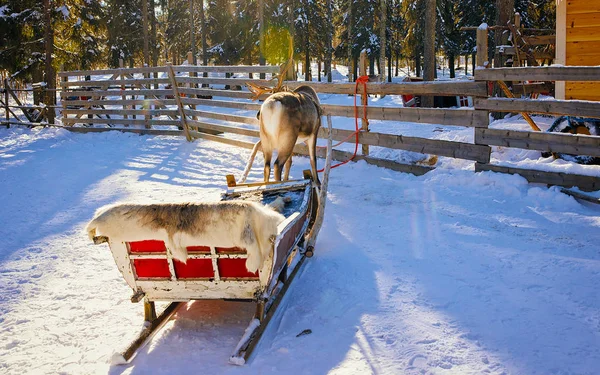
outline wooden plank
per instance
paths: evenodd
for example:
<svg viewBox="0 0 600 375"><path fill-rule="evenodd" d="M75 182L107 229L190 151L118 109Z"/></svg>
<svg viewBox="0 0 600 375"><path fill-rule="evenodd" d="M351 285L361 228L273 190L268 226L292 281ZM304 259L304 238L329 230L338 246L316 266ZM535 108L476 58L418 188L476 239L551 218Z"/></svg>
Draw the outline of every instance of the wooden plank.
<svg viewBox="0 0 600 375"><path fill-rule="evenodd" d="M522 37L525 41L528 44L533 46L538 45L556 44L556 36L554 35L540 35L538 36L522 36Z"/></svg>
<svg viewBox="0 0 600 375"><path fill-rule="evenodd" d="M553 83L547 82L534 82L530 83L513 83L512 92L517 96L524 95L528 95L534 93L548 93L552 92L555 86Z"/></svg>
<svg viewBox="0 0 600 375"><path fill-rule="evenodd" d="M566 24L568 28L575 28L600 26L600 11L596 10L598 11L593 12L576 14L572 13L567 15L567 22Z"/></svg>
<svg viewBox="0 0 600 375"><path fill-rule="evenodd" d="M279 72L279 66L235 66L173 66L174 72L219 72L242 73L270 73L274 74ZM162 66L160 67L147 67L114 69L92 70L68 71L58 72L58 77L71 76L84 76L88 75L95 76L100 75L117 74L122 72L125 74L130 74L162 72L167 73L167 66Z"/></svg>
<svg viewBox="0 0 600 375"><path fill-rule="evenodd" d="M543 81L600 81L600 66L594 66L590 67L586 66L546 66L542 67L527 67L507 68L475 69L475 80L478 81Z"/></svg>
<svg viewBox="0 0 600 375"><path fill-rule="evenodd" d="M585 41L581 42L566 42L566 51L567 55L566 60L566 64L571 65L575 65L570 60L570 59L579 55L585 55L600 56L600 41Z"/></svg>
<svg viewBox="0 0 600 375"><path fill-rule="evenodd" d="M367 145L383 147L393 149L399 149L426 154L432 154L462 159L486 162L489 161L489 157L490 151L489 147L467 143L430 139L415 137L410 137L372 132L361 132L359 135L359 143ZM333 140L338 141L347 140L354 132L349 130L333 129L332 136ZM319 132L319 138L327 139L327 130L322 127ZM352 143L352 138L347 142Z"/></svg>
<svg viewBox="0 0 600 375"><path fill-rule="evenodd" d="M572 55L568 55L567 60L568 60L568 64L572 65L587 66L594 66L600 64L600 53L596 54L590 54Z"/></svg>
<svg viewBox="0 0 600 375"><path fill-rule="evenodd" d="M192 140L187 123L187 119L184 112L183 104L181 103L181 99L175 73L172 65L168 64L167 69L168 74L171 82L172 87L173 95L176 101L179 114L179 119L187 140L190 141Z"/></svg>
<svg viewBox="0 0 600 375"><path fill-rule="evenodd" d="M479 127L487 127L489 122L487 111L478 111L471 109L420 108L377 107L371 106L367 106L367 118L370 120L384 120L436 124L454 126ZM354 118L354 106L330 105L321 105L326 115ZM362 117L363 108L359 107L359 117Z"/></svg>
<svg viewBox="0 0 600 375"><path fill-rule="evenodd" d="M97 118L63 118L62 121L66 124L73 124L77 123L86 124L113 124L136 125L146 125L146 119L131 119ZM148 120L151 125L172 125L179 126L182 124L177 120Z"/></svg>
<svg viewBox="0 0 600 375"><path fill-rule="evenodd" d="M192 72L225 73L265 73L278 74L280 69L279 66L266 66L268 65L261 66L257 65L247 66L240 65L228 66L194 66L189 65L185 66L172 66L176 72Z"/></svg>
<svg viewBox="0 0 600 375"><path fill-rule="evenodd" d="M554 185L568 187L576 186L585 191L593 191L600 190L600 178L591 176L568 174L560 172L549 172L509 167L487 164L475 163L475 172L488 171L511 174L518 174L525 178L529 183L542 183L550 185Z"/></svg>
<svg viewBox="0 0 600 375"><path fill-rule="evenodd" d="M530 51L531 55L536 59L548 59L553 60L555 56L554 52L550 51ZM503 54L504 55L509 56L513 56L517 54L517 51L515 47L509 46L499 46L501 47L496 47L496 51ZM524 56L521 57L524 58Z"/></svg>
<svg viewBox="0 0 600 375"><path fill-rule="evenodd" d="M268 86L272 86L277 81L270 80L266 80L247 78L234 78L198 77L177 77L177 81L184 83L207 84L236 85L243 86L248 82L261 85Z"/></svg>
<svg viewBox="0 0 600 375"><path fill-rule="evenodd" d="M138 99L111 99L109 100L63 100L66 106L89 106L112 105L143 105L147 103L157 105L176 105L175 99L150 99L146 100Z"/></svg>
<svg viewBox="0 0 600 375"><path fill-rule="evenodd" d="M600 136L595 136L577 135L561 133L531 132L500 129L475 129L475 143L481 145L491 145L549 152L564 153L579 155L596 156L600 156Z"/></svg>
<svg viewBox="0 0 600 375"><path fill-rule="evenodd" d="M422 95L474 96L487 96L487 87L481 83L466 81L462 82L458 81L434 81L432 82L381 83L367 83L367 91L369 94L392 95L401 95L405 94ZM293 89L304 85L312 87L318 93L342 94L352 95L355 91L355 84L351 83L326 83L304 82L292 82L286 81L285 84L288 88ZM191 95L206 95L221 96L243 98L251 98L252 94L246 91L219 90L211 89L182 89L180 92ZM362 88L358 88L358 93L362 92ZM265 99L269 95L265 95L260 97Z"/></svg>
<svg viewBox="0 0 600 375"><path fill-rule="evenodd" d="M131 133L143 135L154 135L177 136L184 136L184 132L181 130L161 130L157 129L133 128L103 128L81 127L59 126L59 127L72 132L79 133L99 133L111 131L117 131L125 133Z"/></svg>
<svg viewBox="0 0 600 375"><path fill-rule="evenodd" d="M214 112L195 110L188 109L184 109L185 114L190 116L194 116L222 120L231 122L235 122L249 124L258 126L258 119L255 117L250 117L234 115Z"/></svg>
<svg viewBox="0 0 600 375"><path fill-rule="evenodd" d="M406 94L419 95L477 96L487 96L487 86L477 82L467 81L433 81L431 82L414 82L392 83L367 83L367 91L369 94L390 95L402 95ZM354 94L355 90L355 83L327 83L286 81L284 84L291 89L304 85L311 86L317 93L344 94ZM362 85L357 89L358 93L362 92Z"/></svg>
<svg viewBox="0 0 600 375"><path fill-rule="evenodd" d="M198 128L200 131L207 130L226 133L230 133L242 135L250 136L258 138L260 135L258 130L248 129L225 125L216 124L203 121L193 120L188 120L188 126Z"/></svg>
<svg viewBox="0 0 600 375"><path fill-rule="evenodd" d="M488 64L488 29L487 25L483 24L477 28L476 35L476 49L477 53L476 58L476 63L477 67L486 68Z"/></svg>
<svg viewBox="0 0 600 375"><path fill-rule="evenodd" d="M571 100L573 101L559 100L539 100L499 98L474 98L474 108L494 112L504 112L515 113L520 112L555 115L568 115L586 117L600 118L600 103L591 101Z"/></svg>
<svg viewBox="0 0 600 375"><path fill-rule="evenodd" d="M82 80L74 81L67 81L61 82L61 87L65 88L68 87L97 87L97 86L105 88L109 86L134 85L164 84L167 84L171 81L167 78L142 78L138 79L112 80L103 80L81 81Z"/></svg>
<svg viewBox="0 0 600 375"><path fill-rule="evenodd" d="M594 101L600 101L600 82L567 82L565 86L565 99L576 99Z"/></svg>
<svg viewBox="0 0 600 375"><path fill-rule="evenodd" d="M600 204L600 198L580 193L576 191L569 190L562 187L561 192L574 197L575 198L580 200L584 200L591 203Z"/></svg>
<svg viewBox="0 0 600 375"><path fill-rule="evenodd" d="M149 72L166 72L166 67L146 67L142 68L120 68L110 69L88 70L70 71L66 71L58 72L58 77L67 77L74 76L79 77L88 76L98 76L112 74L129 74Z"/></svg>
<svg viewBox="0 0 600 375"><path fill-rule="evenodd" d="M114 109L100 109L92 108L90 109L64 109L62 114L69 115L78 115L80 116L89 114L96 115L143 115L150 114L155 116L166 115L177 115L178 111L174 109L173 110L165 109L136 109L132 110Z"/></svg>
<svg viewBox="0 0 600 375"><path fill-rule="evenodd" d="M204 99L184 97L181 100L183 104L188 105L199 105L215 107L236 108L234 109L251 110L256 111L260 110L261 104L253 102L242 102L224 101L213 99Z"/></svg>
<svg viewBox="0 0 600 375"><path fill-rule="evenodd" d="M205 96L212 96L227 97L243 99L250 99L253 94L247 91L224 90L205 88L180 88L179 92L188 96L192 95ZM260 99L266 99L269 95L262 95ZM192 104L189 101L188 104Z"/></svg>
<svg viewBox="0 0 600 375"><path fill-rule="evenodd" d="M568 14L591 13L600 11L598 3L596 1L576 0L568 0L566 6L567 4L566 10Z"/></svg>
<svg viewBox="0 0 600 375"><path fill-rule="evenodd" d="M582 41L600 41L600 26L587 27L583 28L571 28L567 26L566 38L567 42Z"/></svg>
<svg viewBox="0 0 600 375"><path fill-rule="evenodd" d="M357 154L353 160L354 161L364 160L367 163L373 165L390 169L395 171L417 175L422 175L434 169L433 167L410 164L399 163L394 161ZM341 162L348 160L352 157L353 153L349 152L341 151L333 149L332 152L332 159ZM307 146L300 144L295 146L294 150L294 154L306 156L309 155ZM326 148L318 148L317 153L318 157L322 158L326 157Z"/></svg>
<svg viewBox="0 0 600 375"><path fill-rule="evenodd" d="M136 95L152 95L161 96L172 95L173 91L169 89L161 89L157 90L153 89L144 89L124 90L116 89L114 90L95 90L89 91L85 90L63 91L61 93L61 97L80 96L92 97L109 96Z"/></svg>

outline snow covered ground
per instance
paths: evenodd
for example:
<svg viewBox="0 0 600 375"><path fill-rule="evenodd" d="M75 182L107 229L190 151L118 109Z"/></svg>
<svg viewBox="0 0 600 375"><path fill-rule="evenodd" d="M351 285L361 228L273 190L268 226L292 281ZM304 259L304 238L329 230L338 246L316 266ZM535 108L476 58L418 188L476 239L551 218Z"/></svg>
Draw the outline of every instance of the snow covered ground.
<svg viewBox="0 0 600 375"><path fill-rule="evenodd" d="M98 207L116 201L169 202L217 200L225 187L225 173L240 175L250 152L201 139L189 144L183 138L112 133L76 134L59 129L1 128L0 133L0 331L0 373L7 374L411 374L597 374L600 364L600 206L578 202L553 188L529 184L519 176L472 172L472 162L441 159L441 168L419 177L370 166L363 162L348 164L331 172L326 218L315 253L295 280L250 362L243 367L228 365L228 358L254 313L250 303L214 301L189 303L128 366L110 366L111 353L124 347L139 332L143 318L142 305L129 303L130 291L123 280L106 245L93 246L82 229ZM494 148L492 160L509 165L525 165L599 176L599 167L581 166L559 160L539 159L539 153ZM472 129L449 131L446 127L372 122L373 127L406 134L412 132L444 139L472 141ZM492 127L527 128L521 118L496 121ZM295 158L292 175L298 177L309 165L307 158ZM374 149L374 154L408 161L410 154ZM258 157L250 179L260 179L262 158ZM352 119L335 119L335 127L352 128ZM552 119L535 118L546 128ZM395 99L388 96L382 104L391 105ZM307 328L313 333L296 337Z"/></svg>

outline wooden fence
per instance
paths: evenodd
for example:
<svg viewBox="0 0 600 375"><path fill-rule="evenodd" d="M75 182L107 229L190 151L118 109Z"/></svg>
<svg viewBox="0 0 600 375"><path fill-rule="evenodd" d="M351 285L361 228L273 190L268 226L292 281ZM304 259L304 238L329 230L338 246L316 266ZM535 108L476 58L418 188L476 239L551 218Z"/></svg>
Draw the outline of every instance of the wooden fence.
<svg viewBox="0 0 600 375"><path fill-rule="evenodd" d="M358 115L363 119L363 129L368 130L368 120L376 120L412 122L417 126L431 124L473 128L474 142L459 142L365 131L359 133L359 141L363 146L363 152L355 159L394 170L421 175L434 168L424 165L407 164L369 156L369 146L411 151L473 161L477 171L488 170L499 172L520 174L532 182L566 186L577 186L584 190L600 190L600 181L597 177L519 169L490 164L491 146L501 146L543 151L600 156L600 137L543 132L488 129L489 112L521 112L551 115L572 115L600 118L600 103L583 101L540 100L495 98L488 97L488 81L567 80L600 80L600 68L546 67L525 68L477 69L474 81L385 83L367 83L367 92L371 95L467 95L473 97L474 108L409 108L369 105L365 111L361 108ZM262 80L248 77L254 74L265 73L269 79L279 72L279 67L261 66L168 66L162 67L65 72L59 73L62 104L62 124L72 131L95 132L116 129L151 134L185 135L188 139L203 138L249 149L253 147L253 141L241 140L239 136L259 137L257 117L226 113L219 109L258 110L261 103L250 101L251 93L243 86L249 81L260 84L272 84L271 80ZM290 89L307 83L319 93L328 94L353 95L355 90L354 83L322 83L289 81L285 83ZM350 105L323 105L326 115L354 118L354 108ZM353 134L352 130L333 129L332 139L340 142ZM334 149L334 160L347 160L353 153ZM203 73L239 73L235 78L208 76ZM300 154L308 154L306 147L299 144L294 151ZM326 139L328 131L322 127L319 136ZM91 127L87 124L106 124L109 128ZM364 96L363 89L359 86L358 93Z"/></svg>
<svg viewBox="0 0 600 375"><path fill-rule="evenodd" d="M475 129L475 145L499 146L554 153L562 153L600 157L600 135L579 135L563 133L549 133L530 131L520 131L500 129ZM510 113L530 113L555 116L565 115L600 119L600 102L575 100L542 100L499 98L474 98L474 106L476 110L483 110ZM578 81L600 81L600 67L549 66L551 67L532 67L477 69L475 73L475 82L496 81ZM522 169L477 162L475 166L477 172L488 170L523 175L528 181L563 186L577 186L584 190L592 191L600 190L600 178L590 176Z"/></svg>

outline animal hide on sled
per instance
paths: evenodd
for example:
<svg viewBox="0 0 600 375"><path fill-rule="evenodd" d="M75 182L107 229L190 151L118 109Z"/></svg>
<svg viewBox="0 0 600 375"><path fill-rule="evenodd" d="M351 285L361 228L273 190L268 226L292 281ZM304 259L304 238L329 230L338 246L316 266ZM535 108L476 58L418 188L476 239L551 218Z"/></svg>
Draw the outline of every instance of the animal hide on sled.
<svg viewBox="0 0 600 375"><path fill-rule="evenodd" d="M265 260L272 256L270 238L277 235L277 226L286 218L271 207L248 201L223 201L210 203L150 204L122 204L104 207L97 211L94 218L87 226L86 230L91 240L96 236L107 236L110 242L130 242L148 240L162 240L174 259L187 263L187 246L237 247L246 249L248 256L245 266L249 272L256 272L262 265Z"/></svg>

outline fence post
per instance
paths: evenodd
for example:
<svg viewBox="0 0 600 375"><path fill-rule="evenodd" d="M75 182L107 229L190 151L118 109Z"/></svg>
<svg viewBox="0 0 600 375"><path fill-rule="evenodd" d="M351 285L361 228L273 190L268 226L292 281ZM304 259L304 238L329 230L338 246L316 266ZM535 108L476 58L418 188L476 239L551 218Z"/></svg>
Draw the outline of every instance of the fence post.
<svg viewBox="0 0 600 375"><path fill-rule="evenodd" d="M69 100L67 96L58 95L61 99L61 103L62 117L63 118L62 125L63 126L67 125L65 120L64 119L68 117L66 113L66 102ZM66 83L68 82L68 76L64 76L60 77L60 86L61 92L68 92L69 87L68 87ZM65 66L61 64L60 68L60 72L64 72L65 71L64 67Z"/></svg>
<svg viewBox="0 0 600 375"><path fill-rule="evenodd" d="M144 116L144 124L146 129L150 129L151 127L150 122L151 118L150 111L152 108L148 101L148 97L145 93L144 96L144 104L142 107L146 113ZM146 80L150 78L150 74L146 71L144 71L143 76ZM146 85L142 85L143 89L147 90L151 89L151 84ZM149 68L148 64L143 63L143 68Z"/></svg>
<svg viewBox="0 0 600 375"><path fill-rule="evenodd" d="M120 78L123 82L126 79L125 75L123 71L122 70L124 66L124 62L123 59L119 59L120 76ZM127 109L125 102L127 99L126 95L122 95L122 99L124 102L123 107L123 111L126 111ZM125 86L124 82L121 85L121 90L125 90ZM128 114L124 114L122 118L127 119L128 118ZM129 126L126 123L125 126Z"/></svg>
<svg viewBox="0 0 600 375"><path fill-rule="evenodd" d="M488 25L484 23L478 27L476 35L476 40L477 48L476 46L477 56L477 67L487 67L488 63Z"/></svg>
<svg viewBox="0 0 600 375"><path fill-rule="evenodd" d="M359 77L366 76L367 74L367 60L366 51L362 50L360 55L359 66ZM361 129L364 133L369 131L369 123L367 117L366 111L364 111L361 120ZM362 92L361 97L361 103L364 109L368 102L368 95L365 89L361 88ZM362 154L368 157L369 153L369 146L362 143Z"/></svg>
<svg viewBox="0 0 600 375"><path fill-rule="evenodd" d="M189 50L187 60L188 58L188 63L191 67L196 65L194 59L193 53ZM188 75L190 77L195 77L197 76L196 72L192 72L190 71ZM188 88L194 88L197 86L191 82L188 84ZM197 109L196 105L190 105L191 110L195 110ZM192 120L197 120L197 116L192 116Z"/></svg>
<svg viewBox="0 0 600 375"><path fill-rule="evenodd" d="M4 80L4 91L5 107L6 127L9 128L10 126L9 101L8 85L6 77Z"/></svg>

